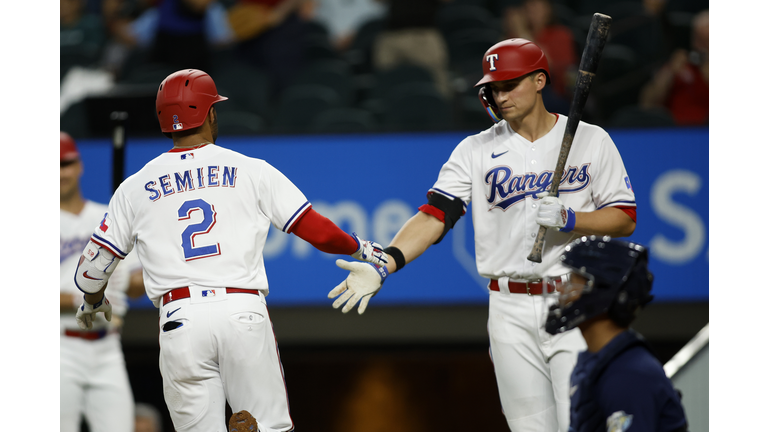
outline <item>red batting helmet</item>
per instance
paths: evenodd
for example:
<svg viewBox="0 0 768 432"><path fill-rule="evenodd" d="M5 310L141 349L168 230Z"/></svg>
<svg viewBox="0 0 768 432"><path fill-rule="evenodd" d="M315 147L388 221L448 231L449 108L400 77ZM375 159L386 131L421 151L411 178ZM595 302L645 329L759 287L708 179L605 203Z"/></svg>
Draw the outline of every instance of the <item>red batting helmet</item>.
<svg viewBox="0 0 768 432"><path fill-rule="evenodd" d="M520 38L513 38L498 43L487 50L483 57L483 77L474 87L492 82L510 80L541 69L547 75L547 84L551 83L548 62L542 50L533 42Z"/></svg>
<svg viewBox="0 0 768 432"><path fill-rule="evenodd" d="M162 132L166 133L183 131L198 127L203 124L210 108L214 103L229 99L218 94L215 84L211 77L203 71L192 69L185 69L174 73L165 78L159 87L156 100L156 109Z"/></svg>
<svg viewBox="0 0 768 432"><path fill-rule="evenodd" d="M80 155L76 146L75 142L70 135L65 132L60 131L60 162L70 161L79 159Z"/></svg>
<svg viewBox="0 0 768 432"><path fill-rule="evenodd" d="M483 59L483 77L474 87L481 86L478 95L481 103L493 121L497 123L503 118L499 112L491 92L487 87L488 83L514 79L535 71L543 71L547 78L546 83L551 84L547 58L539 47L532 42L521 38L514 38L497 43L485 52Z"/></svg>

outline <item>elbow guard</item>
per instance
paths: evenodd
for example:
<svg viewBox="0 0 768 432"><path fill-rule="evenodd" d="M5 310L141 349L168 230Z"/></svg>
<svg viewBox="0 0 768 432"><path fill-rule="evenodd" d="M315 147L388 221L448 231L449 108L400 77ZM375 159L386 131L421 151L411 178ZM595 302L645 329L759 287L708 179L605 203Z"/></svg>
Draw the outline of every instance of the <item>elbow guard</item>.
<svg viewBox="0 0 768 432"><path fill-rule="evenodd" d="M421 206L419 210L435 217L444 223L444 229L442 235L436 240L434 244L440 243L447 233L465 212L464 202L457 198L450 198L440 193L430 192L428 195L428 204Z"/></svg>
<svg viewBox="0 0 768 432"><path fill-rule="evenodd" d="M99 246L92 241L89 241L80 259L75 276L75 283L79 290L88 294L94 294L99 292L106 284L109 278L119 263L119 260L108 250Z"/></svg>

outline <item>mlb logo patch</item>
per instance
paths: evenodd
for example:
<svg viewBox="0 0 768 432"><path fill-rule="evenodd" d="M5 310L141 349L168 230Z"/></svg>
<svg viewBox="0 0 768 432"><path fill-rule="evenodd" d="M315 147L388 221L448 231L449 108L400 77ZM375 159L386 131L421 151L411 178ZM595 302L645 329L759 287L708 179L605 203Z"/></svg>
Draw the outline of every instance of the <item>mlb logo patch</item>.
<svg viewBox="0 0 768 432"><path fill-rule="evenodd" d="M183 127L182 123L177 123L173 124L173 129L175 130L179 130L183 128Z"/></svg>
<svg viewBox="0 0 768 432"><path fill-rule="evenodd" d="M185 153L180 156L181 160L187 160L194 159L194 153Z"/></svg>
<svg viewBox="0 0 768 432"><path fill-rule="evenodd" d="M212 290L203 290L202 293L202 297L212 297L216 295L215 290L211 289Z"/></svg>

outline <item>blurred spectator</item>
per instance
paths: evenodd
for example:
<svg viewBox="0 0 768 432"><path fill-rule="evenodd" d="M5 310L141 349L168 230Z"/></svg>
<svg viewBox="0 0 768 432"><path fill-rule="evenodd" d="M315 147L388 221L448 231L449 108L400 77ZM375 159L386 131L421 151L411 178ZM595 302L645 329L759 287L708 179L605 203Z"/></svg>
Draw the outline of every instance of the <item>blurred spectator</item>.
<svg viewBox="0 0 768 432"><path fill-rule="evenodd" d="M155 406L145 403L137 403L135 409L135 432L163 432L163 424L160 412Z"/></svg>
<svg viewBox="0 0 768 432"><path fill-rule="evenodd" d="M87 12L85 8L86 0L60 0L60 43L61 67L61 79L65 75L69 68L76 65L88 67L94 66L100 59L106 38L105 30L101 18L97 15Z"/></svg>
<svg viewBox="0 0 768 432"><path fill-rule="evenodd" d="M100 94L110 90L114 85L114 76L101 68L108 39L108 33L101 16L86 9L86 0L60 0L60 113L64 114L70 107L90 95Z"/></svg>
<svg viewBox="0 0 768 432"><path fill-rule="evenodd" d="M708 9L699 13L692 20L691 51L680 49L675 51L665 65L657 72L652 80L642 90L640 96L640 106L644 108L665 107L670 111L676 123L681 126L702 125L708 124L709 112L708 52L709 40L709 18Z"/></svg>
<svg viewBox="0 0 768 432"><path fill-rule="evenodd" d="M448 47L442 35L435 25L436 14L443 2L448 2L452 0L381 0L388 4L385 27L376 38L373 49L373 62L375 70L383 70L393 68L401 64L408 63L421 66L430 71L440 92L449 99L452 95L448 74Z"/></svg>
<svg viewBox="0 0 768 432"><path fill-rule="evenodd" d="M154 6L154 0L100 0L98 13L100 13L108 35L102 62L102 67L111 73L114 78L119 79L124 65L136 43L135 39L132 35L130 27L132 21L144 11Z"/></svg>
<svg viewBox="0 0 768 432"><path fill-rule="evenodd" d="M372 19L382 18L386 13L386 6L379 0L317 0L313 18L328 28L332 43L337 50L342 51L346 50L353 40L359 27Z"/></svg>
<svg viewBox="0 0 768 432"><path fill-rule="evenodd" d="M105 67L118 73L131 51L138 50L147 54L140 61L166 66L167 69L197 68L205 70L211 66L211 48L225 47L235 41L227 20L226 9L217 0L102 0L102 14L112 37L112 43L105 59Z"/></svg>
<svg viewBox="0 0 768 432"><path fill-rule="evenodd" d="M194 68L209 71L211 64L211 45L225 45L233 40L232 35L226 20L226 12L223 6L215 0L156 0L153 6L144 11L137 19L117 30L126 43L149 49L148 60L153 63L168 65L170 69Z"/></svg>
<svg viewBox="0 0 768 432"><path fill-rule="evenodd" d="M511 38L524 38L532 41L540 47L548 59L553 90L559 97L570 98L571 88L574 83L578 60L573 34L569 28L558 23L550 0L524 0L519 7L513 7L508 16L507 36Z"/></svg>
<svg viewBox="0 0 768 432"><path fill-rule="evenodd" d="M238 57L258 68L265 70L269 76L276 94L286 87L290 85L296 75L306 63L304 52L306 29L304 25L306 12L302 9L312 4L306 0L239 0L228 10L229 22L235 36Z"/></svg>

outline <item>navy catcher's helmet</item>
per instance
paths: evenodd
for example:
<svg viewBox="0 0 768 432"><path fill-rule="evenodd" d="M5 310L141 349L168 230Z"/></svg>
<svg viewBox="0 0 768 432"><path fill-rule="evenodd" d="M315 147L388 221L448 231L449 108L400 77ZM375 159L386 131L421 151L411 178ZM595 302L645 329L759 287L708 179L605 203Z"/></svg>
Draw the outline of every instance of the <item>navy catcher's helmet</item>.
<svg viewBox="0 0 768 432"><path fill-rule="evenodd" d="M568 245L564 253L560 258L563 265L587 279L586 285L578 286L568 281L560 290L559 303L550 307L545 327L547 332L554 335L571 329L593 317L606 313L618 326L627 327L633 321L638 310L654 298L650 293L654 276L648 269L648 251L644 246L630 242L613 240L609 237L585 236Z"/></svg>

